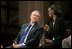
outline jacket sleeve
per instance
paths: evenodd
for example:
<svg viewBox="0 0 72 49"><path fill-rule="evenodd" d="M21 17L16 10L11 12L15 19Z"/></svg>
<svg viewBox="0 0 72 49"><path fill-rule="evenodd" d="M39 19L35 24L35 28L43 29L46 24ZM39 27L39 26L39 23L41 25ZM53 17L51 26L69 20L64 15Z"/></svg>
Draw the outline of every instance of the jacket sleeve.
<svg viewBox="0 0 72 49"><path fill-rule="evenodd" d="M23 30L23 26L24 28L25 24L23 24L20 31L17 36L13 42L17 42L18 43L22 32Z"/></svg>

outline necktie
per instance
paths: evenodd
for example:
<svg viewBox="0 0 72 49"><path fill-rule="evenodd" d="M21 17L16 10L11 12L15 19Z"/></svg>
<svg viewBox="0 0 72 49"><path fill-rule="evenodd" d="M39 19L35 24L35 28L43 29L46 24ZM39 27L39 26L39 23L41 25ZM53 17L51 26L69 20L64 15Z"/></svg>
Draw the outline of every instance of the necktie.
<svg viewBox="0 0 72 49"><path fill-rule="evenodd" d="M26 36L31 26L32 25L29 25L26 31L23 32L23 35L22 35L19 43L23 43Z"/></svg>

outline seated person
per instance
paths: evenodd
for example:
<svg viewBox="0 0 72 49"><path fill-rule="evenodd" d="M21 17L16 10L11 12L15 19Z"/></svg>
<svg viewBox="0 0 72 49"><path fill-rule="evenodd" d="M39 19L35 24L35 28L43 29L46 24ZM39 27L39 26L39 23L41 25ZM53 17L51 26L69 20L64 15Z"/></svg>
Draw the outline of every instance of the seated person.
<svg viewBox="0 0 72 49"><path fill-rule="evenodd" d="M49 20L48 24L44 25L47 27L47 25L49 29L47 30L46 28L47 31L45 33L45 38L46 36L45 42L48 43L44 45L47 45L44 47L51 48L62 48L61 44L62 45L61 43L64 36L64 20L62 16L63 16L63 12L61 6L60 6L56 4L51 4L53 5L49 6L48 11Z"/></svg>
<svg viewBox="0 0 72 49"><path fill-rule="evenodd" d="M41 15L40 15L39 11L36 10L32 12L30 16L30 23L26 24L23 25L22 28L17 37L12 45L13 46L5 47L8 48L34 48L38 46L39 46L39 42L41 37L43 33L42 34L43 30L42 28L38 23L40 20Z"/></svg>
<svg viewBox="0 0 72 49"><path fill-rule="evenodd" d="M62 48L71 48L71 29L70 28L72 27L66 29L66 30L68 37L64 38L62 41Z"/></svg>

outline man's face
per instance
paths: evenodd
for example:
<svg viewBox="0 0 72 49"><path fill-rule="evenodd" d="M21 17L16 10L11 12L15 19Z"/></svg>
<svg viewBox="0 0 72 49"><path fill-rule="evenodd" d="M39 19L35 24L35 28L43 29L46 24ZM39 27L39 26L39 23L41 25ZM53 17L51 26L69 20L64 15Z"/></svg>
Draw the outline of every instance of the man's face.
<svg viewBox="0 0 72 49"><path fill-rule="evenodd" d="M68 36L71 35L71 29L66 29L66 32Z"/></svg>
<svg viewBox="0 0 72 49"><path fill-rule="evenodd" d="M50 18L53 17L54 13L54 9L53 11L49 6L48 10L48 14Z"/></svg>
<svg viewBox="0 0 72 49"><path fill-rule="evenodd" d="M32 11L30 18L31 18L31 22L38 22L40 19L40 13L38 11L34 11L33 13Z"/></svg>

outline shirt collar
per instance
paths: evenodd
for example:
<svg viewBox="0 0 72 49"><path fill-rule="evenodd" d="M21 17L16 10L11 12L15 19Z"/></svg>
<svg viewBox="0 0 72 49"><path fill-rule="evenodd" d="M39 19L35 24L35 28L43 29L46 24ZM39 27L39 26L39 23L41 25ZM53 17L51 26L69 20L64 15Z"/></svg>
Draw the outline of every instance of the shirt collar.
<svg viewBox="0 0 72 49"><path fill-rule="evenodd" d="M33 26L34 24L35 23L31 23L29 24Z"/></svg>

